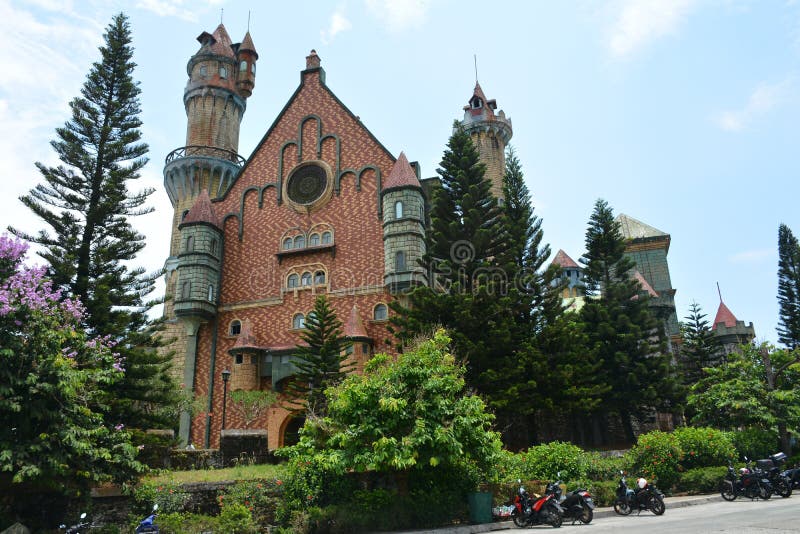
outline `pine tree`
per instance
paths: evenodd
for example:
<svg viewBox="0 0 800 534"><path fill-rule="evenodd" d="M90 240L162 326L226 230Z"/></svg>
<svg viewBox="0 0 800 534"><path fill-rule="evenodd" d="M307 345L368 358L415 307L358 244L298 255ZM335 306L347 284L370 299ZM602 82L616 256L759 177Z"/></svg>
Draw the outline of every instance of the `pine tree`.
<svg viewBox="0 0 800 534"><path fill-rule="evenodd" d="M305 319L305 330L301 336L304 344L297 347L295 354L296 358L294 363L297 370L293 380L288 384L286 391L290 398L290 407L297 411L304 411L308 416L324 417L327 412L327 400L325 396L326 389L342 382L354 365L347 352L351 344L342 334L342 323L331 308L325 296L317 296L313 310Z"/></svg>
<svg viewBox="0 0 800 534"><path fill-rule="evenodd" d="M41 230L36 237L10 227L14 234L41 245L40 255L47 261L54 282L81 303L86 310L85 323L90 332L110 338L125 359L126 376L109 400L112 406L108 417L131 426L146 426L166 422L167 418L156 414L175 401L176 389L167 372L168 358L155 352L160 343L154 335L157 329L148 324L146 312L154 303L144 300L153 289L159 273L148 274L141 268L128 268L145 246L145 237L132 227L128 218L152 212L153 208L144 205L155 189L147 188L133 194L128 189L146 163L148 146L141 141L139 87L133 76L134 67L130 27L126 16L121 13L114 17L104 36L105 44L100 48L101 60L93 64L79 96L70 101L72 115L62 128L56 128L56 139L50 143L63 164L56 167L35 163L45 180L19 199L47 224L51 231Z"/></svg>
<svg viewBox="0 0 800 534"><path fill-rule="evenodd" d="M717 339L713 334L699 303L691 302L689 315L685 317L685 322L680 324L683 340L680 351L681 381L687 388L696 383L704 376L703 369L710 367L717 363L720 358L721 347Z"/></svg>
<svg viewBox="0 0 800 534"><path fill-rule="evenodd" d="M663 330L648 308L647 295L630 273L635 263L625 255L625 242L618 223L614 220L612 210L604 200L597 200L586 234L586 253L582 258L588 300L581 311L591 349L596 351L598 359L603 362L602 379L610 388L604 400L603 408L620 416L628 441L634 442L632 417L644 418L660 407L667 407L678 400L678 390L669 356L665 352L665 342Z"/></svg>
<svg viewBox="0 0 800 534"><path fill-rule="evenodd" d="M779 341L791 349L797 348L800 344L800 245L791 231L785 224L780 224L778 245L779 253L778 284L779 324L777 329Z"/></svg>

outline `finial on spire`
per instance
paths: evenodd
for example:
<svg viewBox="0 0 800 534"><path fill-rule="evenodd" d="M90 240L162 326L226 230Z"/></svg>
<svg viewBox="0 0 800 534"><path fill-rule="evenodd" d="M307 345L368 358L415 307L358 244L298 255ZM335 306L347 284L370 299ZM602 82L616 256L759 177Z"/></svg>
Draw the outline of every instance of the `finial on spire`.
<svg viewBox="0 0 800 534"><path fill-rule="evenodd" d="M223 24L224 8L221 8L220 20L220 24Z"/></svg>
<svg viewBox="0 0 800 534"><path fill-rule="evenodd" d="M716 283L717 286L720 302L722 302L721 290L720 289L719 282Z"/></svg>
<svg viewBox="0 0 800 534"><path fill-rule="evenodd" d="M251 13L249 9L248 11L247 27L247 31L249 32L250 26L250 17Z"/></svg>
<svg viewBox="0 0 800 534"><path fill-rule="evenodd" d="M475 76L475 80L476 84L478 83L478 79L477 60L477 56L478 55L474 54L474 60Z"/></svg>

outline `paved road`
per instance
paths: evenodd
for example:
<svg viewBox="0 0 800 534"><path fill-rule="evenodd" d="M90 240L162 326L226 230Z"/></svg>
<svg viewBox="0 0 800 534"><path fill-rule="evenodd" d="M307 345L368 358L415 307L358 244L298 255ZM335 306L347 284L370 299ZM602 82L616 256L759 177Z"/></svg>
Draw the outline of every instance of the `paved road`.
<svg viewBox="0 0 800 534"><path fill-rule="evenodd" d="M773 499L766 501L737 500L733 502L716 502L670 510L668 498L666 513L662 516L655 516L649 512L642 512L641 515L602 517L597 518L589 525L571 525L567 523L560 529L556 530L551 527L539 526L528 529L510 529L502 532L517 532L552 531L564 534L593 534L612 533L619 534L622 528L629 532L637 532L643 534L712 533L767 534L800 533L800 494L787 499Z"/></svg>

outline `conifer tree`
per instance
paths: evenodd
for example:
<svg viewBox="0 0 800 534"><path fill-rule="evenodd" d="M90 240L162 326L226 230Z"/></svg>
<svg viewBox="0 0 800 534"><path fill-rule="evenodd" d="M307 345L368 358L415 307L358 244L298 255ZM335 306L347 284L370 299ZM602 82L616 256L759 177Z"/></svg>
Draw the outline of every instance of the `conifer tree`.
<svg viewBox="0 0 800 534"><path fill-rule="evenodd" d="M618 223L614 220L612 210L604 200L597 200L586 233L586 254L580 259L584 266L585 285L588 298L581 312L591 349L596 351L598 359L603 362L603 380L610 388L604 400L603 408L620 416L628 441L634 442L632 419L646 417L655 409L661 407L675 408L671 404L677 401L678 389L669 357L665 352L664 332L648 308L647 295L630 273L635 263L625 255L625 242Z"/></svg>
<svg viewBox="0 0 800 534"><path fill-rule="evenodd" d="M145 204L154 189L148 188L132 193L129 189L146 163L148 146L141 141L139 87L133 76L134 67L130 25L126 16L122 12L113 18L104 35L105 44L99 49L101 57L90 69L80 95L70 102L71 118L56 131L56 139L50 143L61 161L57 168L35 163L44 180L19 199L49 227L34 236L10 227L16 235L41 245L40 255L45 259L54 282L83 305L86 311L84 320L89 332L111 339L125 360L126 375L109 399L111 410L107 417L130 426L144 427L166 422L170 418L161 412L176 400L176 389L166 371L168 356L159 355L155 349L160 343L153 334L157 330L148 324L146 312L154 304L145 300L153 289L159 273L147 274L143 268L128 267L145 245L145 237L134 229L128 218L152 212Z"/></svg>
<svg viewBox="0 0 800 534"><path fill-rule="evenodd" d="M779 228L778 250L779 254L778 283L779 323L777 330L779 341L791 349L797 348L800 344L800 245L790 229L785 224L781 224Z"/></svg>
<svg viewBox="0 0 800 534"><path fill-rule="evenodd" d="M352 343L342 335L342 325L323 294L315 300L314 310L305 318L305 330L301 335L304 344L297 347L295 354L296 358L295 365L297 369L294 378L287 386L287 393L290 398L290 405L296 411L303 411L309 416L324 417L327 412L327 400L324 390L342 382L354 365L347 352Z"/></svg>
<svg viewBox="0 0 800 534"><path fill-rule="evenodd" d="M689 314L681 325L683 341L680 351L681 381L687 388L696 383L704 376L703 369L711 366L718 362L720 358L721 347L717 339L712 332L706 317L698 303L692 301Z"/></svg>

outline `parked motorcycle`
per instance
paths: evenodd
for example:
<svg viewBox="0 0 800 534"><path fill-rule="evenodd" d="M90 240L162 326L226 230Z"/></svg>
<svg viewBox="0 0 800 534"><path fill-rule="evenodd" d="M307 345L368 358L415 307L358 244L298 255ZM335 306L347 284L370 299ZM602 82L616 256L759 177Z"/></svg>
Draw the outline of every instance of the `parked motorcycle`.
<svg viewBox="0 0 800 534"><path fill-rule="evenodd" d="M781 475L786 477L789 481L792 489L800 489L800 468L796 467L794 468L785 470L781 472Z"/></svg>
<svg viewBox="0 0 800 534"><path fill-rule="evenodd" d="M633 489L628 487L624 472L620 471L621 478L617 490L614 505L615 512L621 515L629 515L633 510L637 510L639 514L643 510L650 510L656 515L662 515L665 511L665 504L663 498L663 493L658 489L654 483L650 483L644 478L637 479L637 488Z"/></svg>
<svg viewBox="0 0 800 534"><path fill-rule="evenodd" d="M751 468L751 462L745 457L746 463L746 467L739 468L739 477L730 462L728 466L728 471L725 477L721 482L720 492L723 499L729 501L735 500L739 495L752 499L760 498L766 500L770 498L772 494L772 487L769 481L762 472L757 472Z"/></svg>
<svg viewBox="0 0 800 534"><path fill-rule="evenodd" d="M757 460L756 464L759 469L763 470L773 489L774 493L784 498L790 497L792 493L792 483L790 477L781 473L781 468L785 462L787 457L785 453L781 452L772 455L767 459Z"/></svg>
<svg viewBox="0 0 800 534"><path fill-rule="evenodd" d="M77 524L68 527L64 524L59 525L59 530L65 530L65 534L80 534L88 531L90 527L90 522L85 520L87 516L87 512L83 512L80 516Z"/></svg>
<svg viewBox="0 0 800 534"><path fill-rule="evenodd" d="M554 494L553 483L548 484L544 495L535 499L530 496L518 480L520 487L516 493L513 501L514 509L512 512L512 518L515 525L521 528L532 525L547 524L552 525L555 529L562 525L563 510L556 500Z"/></svg>
<svg viewBox="0 0 800 534"><path fill-rule="evenodd" d="M136 534L145 533L160 533L159 527L155 524L155 520L157 515L156 513L158 509L158 504L154 504L151 515L142 520L137 527L135 531Z"/></svg>
<svg viewBox="0 0 800 534"><path fill-rule="evenodd" d="M593 518L593 511L595 504L591 495L586 489L580 488L563 495L561 487L562 481L560 480L548 485L546 491L551 491L559 504L563 510L563 519L572 519L572 524L578 521L584 524L589 524ZM561 475L559 471L558 475L559 479Z"/></svg>

